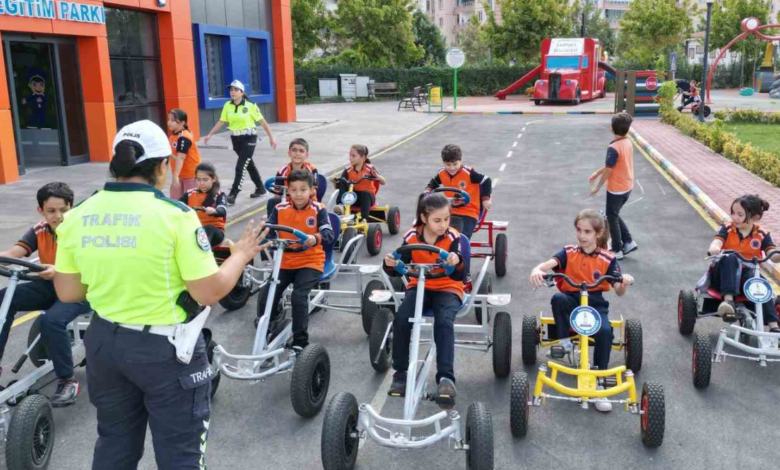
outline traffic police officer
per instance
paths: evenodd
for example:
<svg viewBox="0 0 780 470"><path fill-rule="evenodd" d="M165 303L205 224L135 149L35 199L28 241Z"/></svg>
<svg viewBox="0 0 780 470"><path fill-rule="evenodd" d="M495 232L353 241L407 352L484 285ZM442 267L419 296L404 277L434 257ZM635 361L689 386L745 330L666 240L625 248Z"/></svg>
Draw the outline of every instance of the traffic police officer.
<svg viewBox="0 0 780 470"><path fill-rule="evenodd" d="M214 260L206 234L195 212L179 202L166 198L160 190L165 185L171 148L164 132L151 121L139 121L123 128L115 138L110 173L116 180L72 210L58 228L59 245L56 262L55 286L61 300L67 302L89 300L96 313L85 335L89 399L97 409L98 437L94 453L93 470L117 470L136 469L142 456L147 422L152 432L156 462L160 470L205 469L204 457L210 417L210 392L212 371L208 362L205 342L198 326L193 335L194 351L186 365L174 344L179 332L199 322L184 323L200 310L194 300L203 305L214 304L234 287L244 267L261 249L257 243L259 231L250 223L228 259L219 268Z"/></svg>
<svg viewBox="0 0 780 470"><path fill-rule="evenodd" d="M223 107L220 119L204 139L206 146L213 134L227 124L229 129L234 150L239 157L237 162L233 184L227 199L229 205L234 205L237 197L242 188L244 175L248 170L249 175L256 187L256 191L249 196L256 199L266 193L261 177L252 159L258 140L256 122L260 123L269 138L272 149L276 149L277 143L269 126L257 106L246 98L244 85L238 80L234 80L229 86L231 100L226 103Z"/></svg>

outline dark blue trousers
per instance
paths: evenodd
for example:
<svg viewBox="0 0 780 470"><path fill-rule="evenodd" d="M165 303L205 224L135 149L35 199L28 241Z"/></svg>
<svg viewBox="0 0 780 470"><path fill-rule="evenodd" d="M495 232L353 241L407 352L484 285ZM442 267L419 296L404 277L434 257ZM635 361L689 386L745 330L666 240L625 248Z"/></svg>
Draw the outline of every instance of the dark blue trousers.
<svg viewBox="0 0 780 470"><path fill-rule="evenodd" d="M102 319L96 313L85 335L89 398L97 410L98 438L94 452L92 470L136 470L144 451L144 443L147 425L151 428L156 462L158 470L205 470L205 452L210 416L211 369L207 357L205 340L201 334L189 365L178 363L174 349L167 337L126 329Z"/></svg>
<svg viewBox="0 0 780 470"><path fill-rule="evenodd" d="M743 286L748 279L754 276L754 269L743 267L741 276L738 276L739 260L736 256L732 254L720 259L712 268L711 277L711 285L717 289L723 295L731 295L735 297L743 294ZM778 322L778 318L774 300L763 304L763 317L765 325L774 322ZM755 307L755 304L749 302L748 306L752 311Z"/></svg>
<svg viewBox="0 0 780 470"><path fill-rule="evenodd" d="M609 322L608 313L608 302L602 298L595 297L591 294L588 305L598 311L601 317L601 328L593 337L595 341L593 360L594 365L600 370L606 370L608 367L613 337L613 333ZM580 293L565 293L557 292L552 298L551 303L559 340L571 337L569 318L573 310L580 305Z"/></svg>
<svg viewBox="0 0 780 470"><path fill-rule="evenodd" d="M474 218L466 216L453 216L451 225L470 240L476 227L478 221ZM470 257L466 257L464 260L464 271L467 277L470 277ZM463 247L460 252L464 252Z"/></svg>

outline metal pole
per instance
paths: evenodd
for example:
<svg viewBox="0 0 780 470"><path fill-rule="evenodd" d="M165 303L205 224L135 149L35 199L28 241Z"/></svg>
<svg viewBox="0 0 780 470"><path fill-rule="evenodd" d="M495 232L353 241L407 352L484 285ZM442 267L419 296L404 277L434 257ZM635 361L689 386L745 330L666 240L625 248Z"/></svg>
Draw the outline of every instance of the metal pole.
<svg viewBox="0 0 780 470"><path fill-rule="evenodd" d="M458 85L458 68L455 68L454 71L454 110L458 109L457 108Z"/></svg>
<svg viewBox="0 0 780 470"><path fill-rule="evenodd" d="M699 121L703 122L705 121L704 114L704 106L706 101L708 66L709 40L711 21L711 17L713 2L708 0L707 6L706 27L704 49L703 68L702 89L700 95L700 100Z"/></svg>
<svg viewBox="0 0 780 470"><path fill-rule="evenodd" d="M582 14L581 35L582 38L585 38L586 27L585 23L586 19L586 8L588 4L587 0L582 3L583 9Z"/></svg>

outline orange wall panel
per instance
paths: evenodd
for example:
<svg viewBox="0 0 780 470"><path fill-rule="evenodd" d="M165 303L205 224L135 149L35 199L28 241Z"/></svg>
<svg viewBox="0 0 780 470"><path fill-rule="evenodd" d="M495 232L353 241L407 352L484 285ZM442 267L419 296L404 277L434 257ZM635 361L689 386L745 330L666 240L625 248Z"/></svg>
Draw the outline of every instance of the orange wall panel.
<svg viewBox="0 0 780 470"><path fill-rule="evenodd" d="M158 16L159 34L160 39L167 39L171 38L180 39L192 40L192 24L189 0L185 1L178 1L171 4L171 14L162 14Z"/></svg>
<svg viewBox="0 0 780 470"><path fill-rule="evenodd" d="M82 37L77 39L78 50L80 61L82 88L85 102L113 102L114 100L108 48L108 40L104 37L96 38Z"/></svg>
<svg viewBox="0 0 780 470"><path fill-rule="evenodd" d="M0 15L0 30L5 31L9 31L31 33L52 34L53 30L52 21L47 19L15 17L3 15Z"/></svg>
<svg viewBox="0 0 780 470"><path fill-rule="evenodd" d="M3 108L0 112L0 184L6 184L11 183L19 179L17 156L16 152L12 118L11 111Z"/></svg>
<svg viewBox="0 0 780 470"><path fill-rule="evenodd" d="M293 122L297 120L294 84L294 70L292 48L292 30L290 6L290 0L273 0L272 9L275 66L276 90L276 99L278 110L278 118L280 122Z"/></svg>
<svg viewBox="0 0 780 470"><path fill-rule="evenodd" d="M113 155L113 151L111 145L117 132L116 123L115 107L113 102L88 102L84 104L85 109L87 133L90 156L90 161L95 162L109 162Z"/></svg>
<svg viewBox="0 0 780 470"><path fill-rule="evenodd" d="M10 109L10 98L7 80L0 78L0 109L5 110ZM0 77L6 77L5 61L4 56L4 48L0 46Z"/></svg>
<svg viewBox="0 0 780 470"><path fill-rule="evenodd" d="M195 60L194 55L193 42L188 40L172 39L160 39L161 62L163 71L165 95L170 97L179 96L197 96L197 88L195 76Z"/></svg>

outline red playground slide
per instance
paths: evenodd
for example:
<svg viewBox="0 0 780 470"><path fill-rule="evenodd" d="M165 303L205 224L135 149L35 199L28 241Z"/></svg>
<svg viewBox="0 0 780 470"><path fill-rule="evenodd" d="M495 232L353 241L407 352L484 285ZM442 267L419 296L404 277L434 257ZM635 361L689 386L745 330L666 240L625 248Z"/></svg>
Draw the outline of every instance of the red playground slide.
<svg viewBox="0 0 780 470"><path fill-rule="evenodd" d="M541 64L535 68L518 80L508 87L504 89L497 92L494 96L500 100L505 100L507 95L511 94L535 78L540 73L542 69L542 65Z"/></svg>

